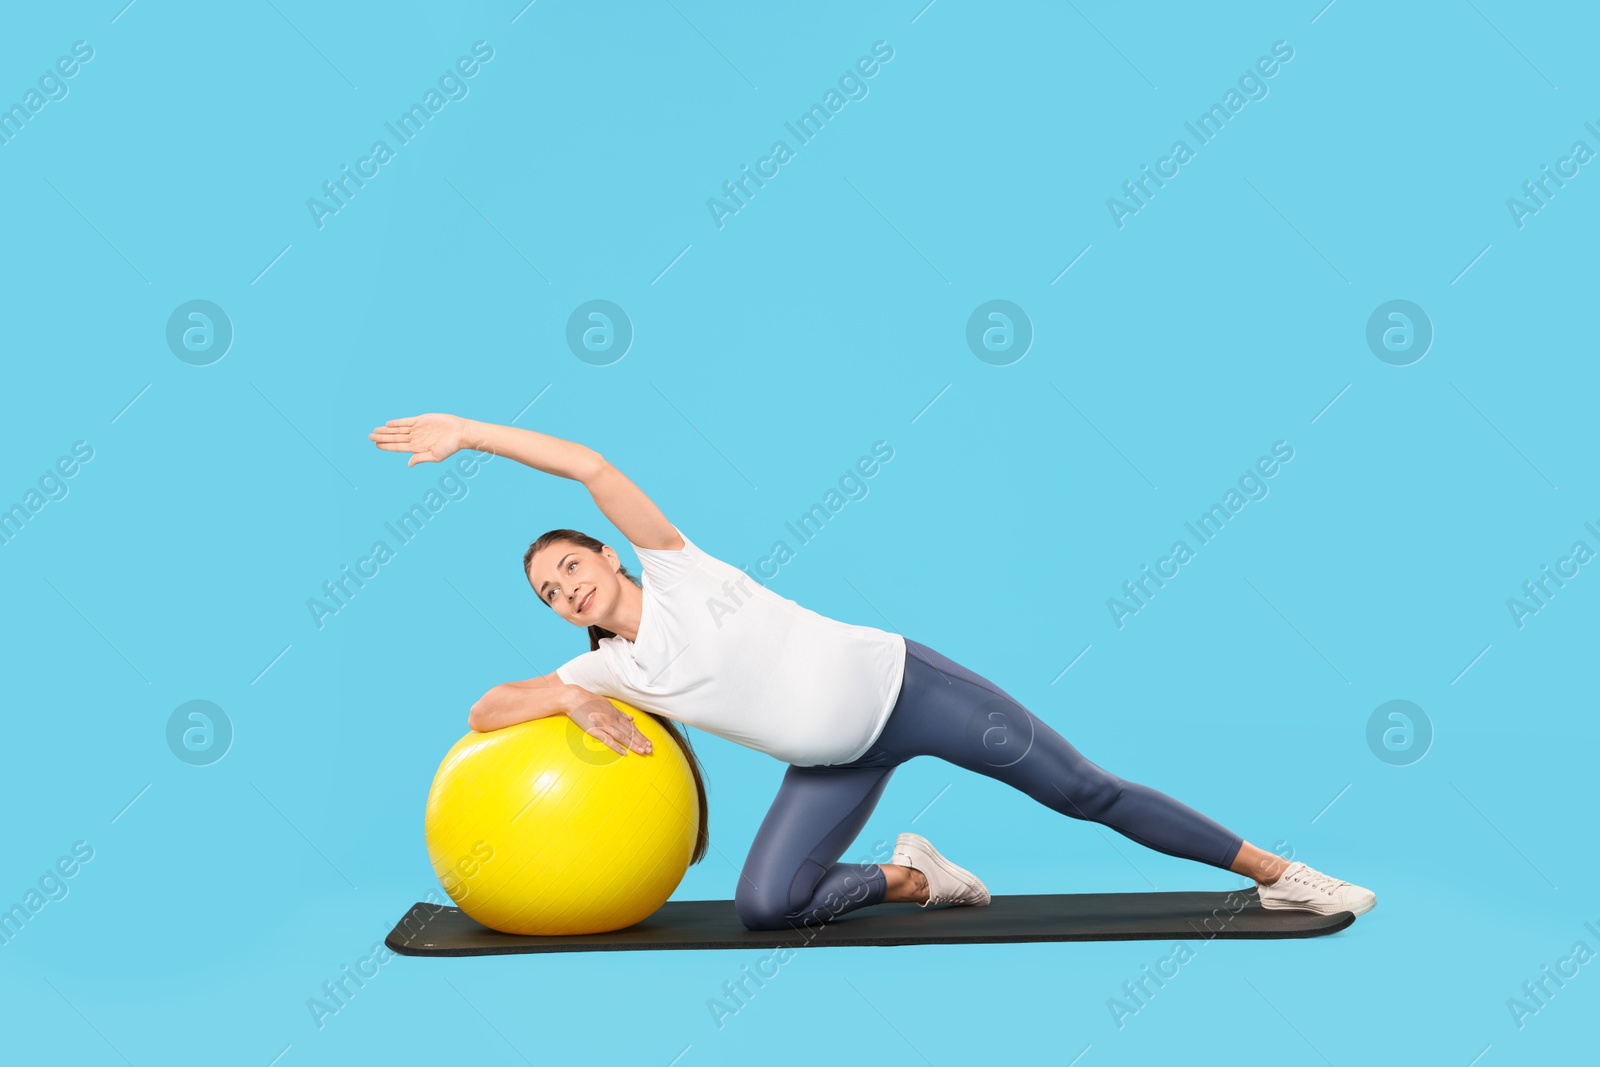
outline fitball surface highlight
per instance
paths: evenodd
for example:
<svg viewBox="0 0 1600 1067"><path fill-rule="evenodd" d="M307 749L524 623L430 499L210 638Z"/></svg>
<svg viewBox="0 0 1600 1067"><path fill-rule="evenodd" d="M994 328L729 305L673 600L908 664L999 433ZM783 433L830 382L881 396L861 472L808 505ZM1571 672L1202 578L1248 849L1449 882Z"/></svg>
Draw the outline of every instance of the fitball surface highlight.
<svg viewBox="0 0 1600 1067"><path fill-rule="evenodd" d="M431 864L451 899L472 919L493 930L522 935L568 935L614 931L636 923L658 910L682 880L695 844L699 813L692 772L680 747L655 718L621 701L612 701L652 743L652 753L619 755L562 714L462 737L446 754L434 778L426 806L425 833Z"/></svg>

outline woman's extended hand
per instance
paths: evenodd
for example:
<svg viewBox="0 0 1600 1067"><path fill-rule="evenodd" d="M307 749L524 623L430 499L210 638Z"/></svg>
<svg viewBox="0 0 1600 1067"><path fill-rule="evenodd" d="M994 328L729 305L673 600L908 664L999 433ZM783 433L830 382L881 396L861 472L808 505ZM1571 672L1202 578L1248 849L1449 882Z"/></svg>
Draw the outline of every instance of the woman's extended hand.
<svg viewBox="0 0 1600 1067"><path fill-rule="evenodd" d="M448 414L430 413L408 418L390 420L383 426L375 428L368 436L380 449L415 453L408 462L408 467L423 462L438 462L447 458L465 445L467 420Z"/></svg>
<svg viewBox="0 0 1600 1067"><path fill-rule="evenodd" d="M633 717L621 711L606 698L584 691L583 695L567 712L568 716L588 734L598 738L619 754L626 755L628 748L642 755L651 755L652 747L650 741L633 723Z"/></svg>

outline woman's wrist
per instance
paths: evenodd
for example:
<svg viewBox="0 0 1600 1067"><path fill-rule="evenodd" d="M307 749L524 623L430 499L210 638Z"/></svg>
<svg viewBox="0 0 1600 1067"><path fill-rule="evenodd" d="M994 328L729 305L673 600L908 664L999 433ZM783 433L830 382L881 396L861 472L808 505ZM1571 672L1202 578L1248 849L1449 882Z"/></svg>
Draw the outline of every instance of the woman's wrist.
<svg viewBox="0 0 1600 1067"><path fill-rule="evenodd" d="M467 418L461 418L460 432L461 447L484 452L491 452L495 450L489 447L491 431L494 425Z"/></svg>

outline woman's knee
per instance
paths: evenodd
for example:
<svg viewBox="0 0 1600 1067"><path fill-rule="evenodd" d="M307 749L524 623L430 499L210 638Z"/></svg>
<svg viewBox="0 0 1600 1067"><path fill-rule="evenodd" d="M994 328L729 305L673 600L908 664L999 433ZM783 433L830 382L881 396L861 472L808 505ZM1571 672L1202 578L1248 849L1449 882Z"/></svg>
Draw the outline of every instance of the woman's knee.
<svg viewBox="0 0 1600 1067"><path fill-rule="evenodd" d="M735 902L736 911L741 922L747 929L754 931L765 931L786 929L793 925L780 909L771 907L770 903L736 895Z"/></svg>
<svg viewBox="0 0 1600 1067"><path fill-rule="evenodd" d="M796 882L801 882L807 867L816 867L816 877L811 879L813 885L820 877L823 869L807 860L801 870L786 878L763 872L746 872L742 874L735 895L735 907L740 920L750 930L784 929L791 926L795 909L791 898Z"/></svg>
<svg viewBox="0 0 1600 1067"><path fill-rule="evenodd" d="M769 930L783 926L782 915L786 908L786 902L776 893L764 888L746 874L741 876L734 898L736 912L743 925L752 930Z"/></svg>
<svg viewBox="0 0 1600 1067"><path fill-rule="evenodd" d="M1061 791L1076 810L1070 813L1092 821L1103 822L1123 795L1126 782L1122 779L1085 760L1075 773L1068 787Z"/></svg>

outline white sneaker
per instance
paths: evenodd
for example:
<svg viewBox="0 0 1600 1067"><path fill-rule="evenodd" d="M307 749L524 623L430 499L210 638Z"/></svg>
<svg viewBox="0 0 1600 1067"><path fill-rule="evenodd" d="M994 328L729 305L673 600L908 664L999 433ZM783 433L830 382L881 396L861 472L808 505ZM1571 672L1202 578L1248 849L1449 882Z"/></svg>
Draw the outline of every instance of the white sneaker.
<svg viewBox="0 0 1600 1067"><path fill-rule="evenodd" d="M981 881L970 872L949 862L925 838L913 833L901 833L897 837L892 859L895 864L915 869L923 873L928 883L929 897L921 906L946 903L986 907L991 901L990 893Z"/></svg>
<svg viewBox="0 0 1600 1067"><path fill-rule="evenodd" d="M1257 883L1261 907L1269 909L1306 910L1326 915L1347 911L1358 917L1375 906L1375 894L1365 888L1327 876L1296 860L1290 864L1275 883L1270 885Z"/></svg>

